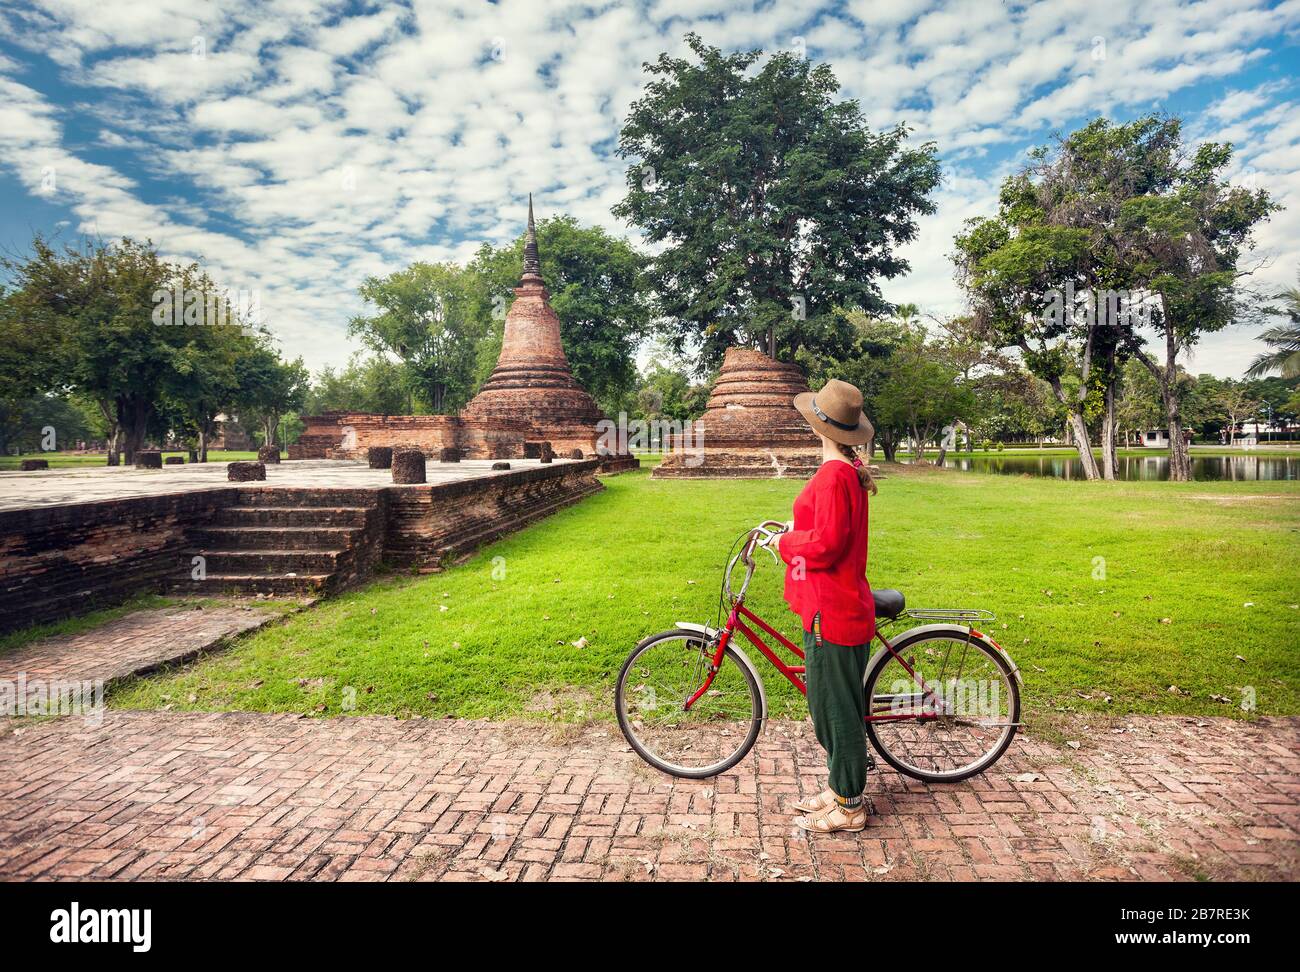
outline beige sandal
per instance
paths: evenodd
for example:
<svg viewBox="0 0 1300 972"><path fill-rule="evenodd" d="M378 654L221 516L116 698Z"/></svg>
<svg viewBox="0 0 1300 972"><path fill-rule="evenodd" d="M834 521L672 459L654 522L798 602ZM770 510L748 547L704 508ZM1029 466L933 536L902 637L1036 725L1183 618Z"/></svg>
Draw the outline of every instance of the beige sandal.
<svg viewBox="0 0 1300 972"><path fill-rule="evenodd" d="M868 817L866 803L854 808L846 808L837 804L820 815L797 817L794 824L801 829L813 833L860 832L866 829Z"/></svg>
<svg viewBox="0 0 1300 972"><path fill-rule="evenodd" d="M828 789L812 797L803 799L792 804L792 809L808 814L817 814L831 807L835 802L835 795L832 790Z"/></svg>

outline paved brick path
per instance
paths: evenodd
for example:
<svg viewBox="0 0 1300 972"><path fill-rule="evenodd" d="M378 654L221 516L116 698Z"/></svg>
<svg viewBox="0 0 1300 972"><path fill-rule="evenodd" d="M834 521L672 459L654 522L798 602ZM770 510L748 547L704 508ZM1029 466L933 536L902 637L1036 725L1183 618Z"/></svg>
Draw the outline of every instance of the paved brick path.
<svg viewBox="0 0 1300 972"><path fill-rule="evenodd" d="M165 608L136 611L81 633L47 638L0 655L0 680L16 681L24 673L28 682L62 680L110 682L133 674L153 670L166 663L186 661L240 633L263 626L279 616L256 607L235 605L200 607L179 605Z"/></svg>
<svg viewBox="0 0 1300 972"><path fill-rule="evenodd" d="M77 718L0 724L0 878L383 880L703 879L768 880L1299 878L1300 874L1300 719L1263 720L1253 725L1220 719L1136 718L1117 723L1082 720L1063 726L1079 749L1023 737L991 774L966 783L932 789L881 771L870 783L876 811L867 834L805 839L792 830L786 803L823 782L816 744L803 724L774 724L745 763L720 779L698 783L668 780L637 761L612 727L557 727L538 724L348 718L321 720L247 713L112 712L97 726Z"/></svg>

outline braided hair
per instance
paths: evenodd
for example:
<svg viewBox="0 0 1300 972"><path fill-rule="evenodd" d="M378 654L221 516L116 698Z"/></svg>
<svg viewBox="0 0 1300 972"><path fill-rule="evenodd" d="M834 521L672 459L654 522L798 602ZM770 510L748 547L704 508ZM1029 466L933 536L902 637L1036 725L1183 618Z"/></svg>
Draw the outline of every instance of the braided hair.
<svg viewBox="0 0 1300 972"><path fill-rule="evenodd" d="M843 456L851 462L857 472L860 484L865 489L872 495L877 494L878 488L868 466L863 460L860 451L857 447L842 443L835 443Z"/></svg>

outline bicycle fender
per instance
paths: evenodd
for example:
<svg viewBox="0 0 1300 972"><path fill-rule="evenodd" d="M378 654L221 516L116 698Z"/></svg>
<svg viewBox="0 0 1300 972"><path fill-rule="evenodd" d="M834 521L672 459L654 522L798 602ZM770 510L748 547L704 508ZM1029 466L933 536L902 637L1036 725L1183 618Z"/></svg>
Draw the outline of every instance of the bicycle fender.
<svg viewBox="0 0 1300 972"><path fill-rule="evenodd" d="M768 704L764 684L758 670L743 649L733 641L728 647L734 652L739 662L748 668L758 688L761 708L761 719L764 732L768 721ZM674 623L676 628L700 633L711 641L721 633L719 629L703 624L678 621Z"/></svg>
<svg viewBox="0 0 1300 972"><path fill-rule="evenodd" d="M977 639L995 648L1006 658L1018 683L1024 687L1023 677L1019 668L1006 650L987 634L961 625L939 623L915 627L904 632L897 640L891 643L895 651L903 652L917 636L937 631L948 634L958 640L966 640L968 631L971 639ZM881 657L890 651L882 646L872 657L867 667L868 674L872 671Z"/></svg>

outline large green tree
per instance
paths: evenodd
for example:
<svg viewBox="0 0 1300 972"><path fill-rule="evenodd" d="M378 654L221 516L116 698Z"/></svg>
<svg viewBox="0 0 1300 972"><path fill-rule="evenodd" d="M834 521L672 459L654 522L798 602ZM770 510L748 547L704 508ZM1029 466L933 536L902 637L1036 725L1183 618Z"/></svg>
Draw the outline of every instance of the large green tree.
<svg viewBox="0 0 1300 972"><path fill-rule="evenodd" d="M1191 476L1191 460L1184 432L1184 395L1188 385L1180 378L1181 357L1203 337L1251 314L1253 303L1244 282L1252 271L1244 265L1256 226L1278 208L1265 190L1231 185L1226 176L1234 152L1230 144L1207 142L1193 147L1185 144L1180 119L1150 115L1122 125L1098 118L1065 142L1072 166L1067 179L1074 188L1069 207L1057 207L1056 215L1089 233L1088 276L1096 292L1114 288L1150 297L1151 313L1107 331L1157 379L1170 439L1170 479L1187 481ZM1149 332L1164 351L1151 354L1144 343Z"/></svg>
<svg viewBox="0 0 1300 972"><path fill-rule="evenodd" d="M298 409L305 402L310 380L309 374L301 358L285 362L268 340L264 338L248 353L239 357L234 363L234 375L237 389L234 403L242 418L251 417L261 428L264 446L274 445L278 439L277 430L282 416Z"/></svg>
<svg viewBox="0 0 1300 972"><path fill-rule="evenodd" d="M0 359L0 376L6 384L32 392L79 393L99 408L110 439L109 463L116 464L119 448L129 463L150 434L159 432L160 406L169 397L184 394L186 350L198 340L223 300L221 292L195 264L179 265L162 260L152 243L126 239L113 243L92 242L57 249L38 236L28 256L2 260L12 288L0 305L0 345L9 349Z"/></svg>
<svg viewBox="0 0 1300 972"><path fill-rule="evenodd" d="M1030 369L1058 388L1068 368L1079 378L1076 400L1070 403L1070 421L1086 476L1099 475L1087 438L1088 422L1101 417L1104 460L1099 473L1113 479L1117 390L1125 355L1136 357L1158 382L1169 433L1171 479L1190 478L1190 458L1184 436L1183 391L1178 357L1206 334L1222 328L1247 311L1242 262L1255 226L1275 208L1265 191L1234 187L1223 176L1232 156L1231 146L1209 142L1191 149L1184 145L1179 120L1152 115L1121 125L1098 118L1051 147L1035 151L1027 168L1004 183L997 217L971 221L957 240L959 273L983 320L1009 346L1019 347ZM1057 321L1051 321L1050 294L1070 294ZM1153 356L1144 344L1152 330L1165 353Z"/></svg>
<svg viewBox="0 0 1300 972"><path fill-rule="evenodd" d="M478 346L485 333L490 313L488 295L480 276L454 263L417 263L384 277L369 277L361 284L360 295L377 310L351 319L348 332L359 337L370 350L381 355L390 355L403 363L409 402L435 414L452 413L465 403L473 392Z"/></svg>
<svg viewBox="0 0 1300 972"><path fill-rule="evenodd" d="M700 374L718 365L727 346L743 343L791 361L801 347L820 354L842 352L854 337L834 307L856 307L875 316L889 311L879 284L909 269L897 248L916 237L916 217L934 211L928 196L940 179L934 145L908 148L905 127L872 133L855 100L837 100L839 85L829 65L815 65L791 52L776 53L761 62L761 50L727 54L688 33L692 59L662 55L645 69L650 76L643 96L632 105L620 136L619 155L629 160L627 195L613 212L639 227L657 250L649 275L665 328L678 348L700 346L696 364Z"/></svg>

